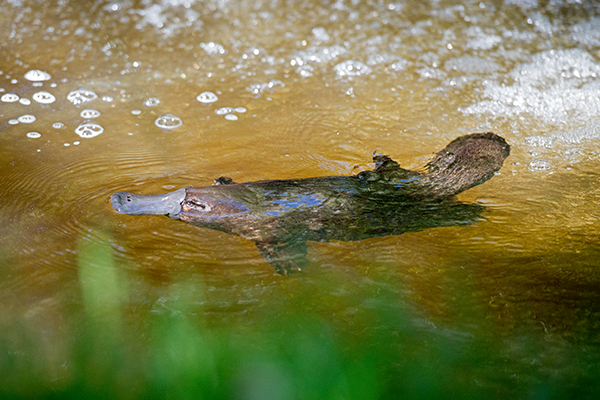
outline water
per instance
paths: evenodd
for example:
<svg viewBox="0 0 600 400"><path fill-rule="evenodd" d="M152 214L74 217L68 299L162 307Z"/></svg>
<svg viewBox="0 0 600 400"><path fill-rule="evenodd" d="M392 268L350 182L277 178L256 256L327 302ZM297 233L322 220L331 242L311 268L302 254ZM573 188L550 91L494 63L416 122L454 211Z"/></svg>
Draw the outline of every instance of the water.
<svg viewBox="0 0 600 400"><path fill-rule="evenodd" d="M256 393L276 370L281 394L327 386L384 395L398 389L414 396L444 393L444 388L480 388L490 397L585 397L598 388L599 350L598 192L600 35L600 12L595 4L562 1L370 2L346 1L268 2L256 1L58 2L15 0L0 4L0 180L0 266L0 348L14 363L0 361L1 386L23 395L76 386L78 371L98 364L99 356L80 366L75 341L86 340L82 333L107 303L122 348L130 367L114 368L112 382L142 382L135 361L144 366L156 343L153 320L161 316L176 318L185 338L206 334L218 367L229 374L218 378L245 393ZM423 168L430 156L460 134L486 131L500 133L512 146L511 155L495 178L458 196L463 201L486 205L485 220L471 226L455 226L353 242L309 243L309 268L299 276L281 278L261 256L252 242L157 216L137 217L114 214L107 200L112 192L164 193L191 185L209 185L220 175L242 181L354 174L371 167L372 153L386 153L406 168ZM302 365L329 367L315 375ZM302 389L297 382L323 382ZM115 301L101 296L107 286Z"/></svg>

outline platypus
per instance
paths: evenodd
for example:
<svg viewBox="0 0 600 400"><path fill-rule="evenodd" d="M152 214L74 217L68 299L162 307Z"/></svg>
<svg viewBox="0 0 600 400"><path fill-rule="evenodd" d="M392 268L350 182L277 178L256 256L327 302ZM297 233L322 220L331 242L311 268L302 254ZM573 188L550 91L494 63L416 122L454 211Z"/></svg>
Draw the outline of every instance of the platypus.
<svg viewBox="0 0 600 400"><path fill-rule="evenodd" d="M421 230L434 227L471 224L480 219L483 209L480 204L464 204L452 199L456 194L487 181L499 170L510 151L510 147L502 137L493 133L476 133L456 138L433 157L423 171L406 170L386 155L374 155L375 169L350 176L335 176L282 180L271 180L237 183L227 177L217 178L212 186L182 188L167 194L139 195L126 192L118 192L111 195L110 202L116 212L133 215L164 215L199 226L234 234L255 242L262 255L283 275L304 269L306 263L307 241L349 241Z"/></svg>

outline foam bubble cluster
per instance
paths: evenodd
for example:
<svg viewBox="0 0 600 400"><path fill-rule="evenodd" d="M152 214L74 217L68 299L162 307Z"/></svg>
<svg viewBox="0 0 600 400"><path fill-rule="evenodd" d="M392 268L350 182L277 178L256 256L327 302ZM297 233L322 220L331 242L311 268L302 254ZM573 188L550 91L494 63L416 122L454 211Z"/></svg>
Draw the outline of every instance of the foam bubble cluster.
<svg viewBox="0 0 600 400"><path fill-rule="evenodd" d="M166 114L159 116L155 121L155 125L160 128L165 129L174 129L180 127L182 124L182 120L177 116L170 114Z"/></svg>
<svg viewBox="0 0 600 400"><path fill-rule="evenodd" d="M55 96L48 92L42 91L36 93L32 96L33 100L41 104L48 104L52 103L56 100Z"/></svg>
<svg viewBox="0 0 600 400"><path fill-rule="evenodd" d="M78 89L73 91L72 91L67 95L67 99L72 103L77 106L93 100L97 98L97 94L90 90L84 89Z"/></svg>
<svg viewBox="0 0 600 400"><path fill-rule="evenodd" d="M547 171L551 169L551 164L547 161L542 159L538 159L536 160L532 160L530 163L530 169L534 171Z"/></svg>
<svg viewBox="0 0 600 400"><path fill-rule="evenodd" d="M266 91L272 94L277 88L285 86L283 82L275 79L265 83L256 83L251 85L246 88L246 90L257 96L259 96Z"/></svg>
<svg viewBox="0 0 600 400"><path fill-rule="evenodd" d="M219 99L218 98L213 92L207 91L200 94L196 97L196 100L200 102L200 103L207 104L215 102Z"/></svg>
<svg viewBox="0 0 600 400"><path fill-rule="evenodd" d="M25 79L35 82L45 81L51 79L51 75L43 71L39 70L31 70L24 74Z"/></svg>
<svg viewBox="0 0 600 400"><path fill-rule="evenodd" d="M200 47L208 54L210 55L221 54L221 55L226 53L226 52L223 46L219 44L212 42L208 42L210 43L200 43Z"/></svg>
<svg viewBox="0 0 600 400"><path fill-rule="evenodd" d="M222 115L225 119L233 121L238 120L238 116L232 113L244 113L248 110L244 107L238 107L234 108L230 107L221 107L223 108L216 109L215 112L218 115Z"/></svg>
<svg viewBox="0 0 600 400"><path fill-rule="evenodd" d="M91 121L86 121L81 124L75 129L75 133L83 138L91 138L99 135L105 131L103 127L95 122Z"/></svg>

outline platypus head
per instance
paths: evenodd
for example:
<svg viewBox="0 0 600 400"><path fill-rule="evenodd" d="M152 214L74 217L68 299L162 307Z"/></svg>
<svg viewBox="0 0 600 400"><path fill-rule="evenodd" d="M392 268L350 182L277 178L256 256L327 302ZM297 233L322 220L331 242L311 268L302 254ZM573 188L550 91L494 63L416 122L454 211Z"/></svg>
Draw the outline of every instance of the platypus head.
<svg viewBox="0 0 600 400"><path fill-rule="evenodd" d="M431 161L426 166L427 172L420 180L423 190L422 195L427 198L438 199L452 196L488 180L502 167L504 161L510 153L510 147L503 138L493 133L476 133L458 138L447 145L444 149L437 153Z"/></svg>
<svg viewBox="0 0 600 400"><path fill-rule="evenodd" d="M246 188L242 185L232 185L225 187L221 186L217 187L211 186L196 188L190 187L186 189L180 189L171 193L155 195L141 195L125 192L118 192L113 194L110 199L112 207L119 213L134 215L166 215L172 218L198 224L213 224L224 218L249 211L249 208L241 201L235 199L242 196Z"/></svg>
<svg viewBox="0 0 600 400"><path fill-rule="evenodd" d="M247 189L242 185L228 185L226 186L188 187L186 190L186 195L181 204L181 210L178 216L182 221L193 223L201 225L206 224L208 225L216 223L229 217L233 217L250 211L248 205L243 201L244 193Z"/></svg>

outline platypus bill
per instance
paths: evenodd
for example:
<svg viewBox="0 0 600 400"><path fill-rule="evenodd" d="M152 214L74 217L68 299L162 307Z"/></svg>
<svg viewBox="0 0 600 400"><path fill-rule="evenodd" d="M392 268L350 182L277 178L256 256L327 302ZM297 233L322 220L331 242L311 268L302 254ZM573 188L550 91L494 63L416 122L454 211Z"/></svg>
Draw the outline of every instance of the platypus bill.
<svg viewBox="0 0 600 400"><path fill-rule="evenodd" d="M434 227L472 224L480 219L484 207L478 204L464 204L451 199L454 195L489 180L501 167L511 148L502 137L492 133L477 133L457 138L435 155L422 172L403 169L387 156L378 155L373 158L377 168L351 176L334 176L300 179L260 181L237 183L226 177L216 179L217 186L190 187L165 194L140 195L124 192L113 193L110 199L112 207L119 213L134 215L164 215L200 226L234 234L255 242L261 254L283 275L302 270L308 264L306 241L354 241L378 236L395 235Z"/></svg>

